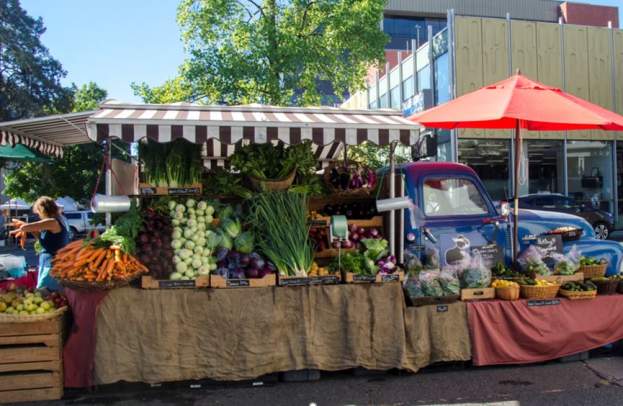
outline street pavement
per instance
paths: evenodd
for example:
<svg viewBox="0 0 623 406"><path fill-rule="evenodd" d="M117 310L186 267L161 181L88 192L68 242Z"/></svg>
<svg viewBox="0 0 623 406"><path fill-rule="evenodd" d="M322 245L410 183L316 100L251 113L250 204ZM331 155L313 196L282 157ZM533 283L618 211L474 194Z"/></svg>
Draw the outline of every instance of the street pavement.
<svg viewBox="0 0 623 406"><path fill-rule="evenodd" d="M65 401L45 403L51 405L164 405L231 405L235 406L252 405L291 406L368 405L412 405L417 406L440 405L483 405L516 406L539 405L555 406L560 405L623 405L623 357L601 357L587 360L563 363L557 361L539 365L491 367L476 368L457 365L428 368L416 374L395 373L367 373L363 375L345 371L337 373L322 373L321 379L316 381L291 383L268 381L223 384L211 382L188 382L151 387L140 384L111 385L100 387L89 393L72 391L67 392Z"/></svg>

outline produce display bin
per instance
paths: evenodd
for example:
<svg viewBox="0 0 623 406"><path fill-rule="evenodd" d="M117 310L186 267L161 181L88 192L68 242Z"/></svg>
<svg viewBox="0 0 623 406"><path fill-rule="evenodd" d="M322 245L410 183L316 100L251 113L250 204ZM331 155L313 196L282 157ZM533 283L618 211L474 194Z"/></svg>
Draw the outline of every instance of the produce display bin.
<svg viewBox="0 0 623 406"><path fill-rule="evenodd" d="M146 289L166 289L195 288L205 288L209 287L210 283L210 276L200 276L194 280L160 280L156 279L149 275L145 275L141 277L141 288Z"/></svg>
<svg viewBox="0 0 623 406"><path fill-rule="evenodd" d="M495 288L468 288L466 289L461 289L461 301L472 300L476 300L495 299Z"/></svg>
<svg viewBox="0 0 623 406"><path fill-rule="evenodd" d="M560 295L570 300L587 300L594 299L597 295L597 290L589 291L573 291L562 289L560 289L559 292Z"/></svg>
<svg viewBox="0 0 623 406"><path fill-rule="evenodd" d="M231 279L225 278L219 275L210 275L210 287L215 288L254 288L276 286L276 274L270 274L260 278L236 279Z"/></svg>
<svg viewBox="0 0 623 406"><path fill-rule="evenodd" d="M63 318L59 316L52 319L28 322L0 322L0 403L29 402L61 399L63 395L63 371L62 354Z"/></svg>

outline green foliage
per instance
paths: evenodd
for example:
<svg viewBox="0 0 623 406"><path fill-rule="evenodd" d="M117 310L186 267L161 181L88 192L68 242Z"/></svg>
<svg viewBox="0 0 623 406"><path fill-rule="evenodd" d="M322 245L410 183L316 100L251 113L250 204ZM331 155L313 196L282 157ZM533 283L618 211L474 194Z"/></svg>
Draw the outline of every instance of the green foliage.
<svg viewBox="0 0 623 406"><path fill-rule="evenodd" d="M271 143L259 144L250 144L237 149L230 159L233 168L239 171L242 175L252 176L259 179L266 179L277 180L286 178L295 168L300 175L308 175L313 172L316 162L311 147L311 142L307 140L300 144L289 146L289 147L282 143L275 146Z"/></svg>
<svg viewBox="0 0 623 406"><path fill-rule="evenodd" d="M168 81L160 87L152 88L145 84L133 84L134 92L148 102L163 103L181 101L196 101L231 104L260 103L279 105L318 105L323 101L317 85L321 81L328 83L338 97L363 86L363 80L370 65L382 63L387 36L379 29L386 0L267 0L261 1L241 0L182 0L178 10L178 22L182 29L182 38L190 56L180 68L179 77Z"/></svg>
<svg viewBox="0 0 623 406"><path fill-rule="evenodd" d="M362 144L354 146L349 146L347 151L348 159L353 162L357 162L373 169L379 169L389 165L389 161L390 145L378 146L369 142L366 142ZM398 144L395 151L395 159L397 164L408 162L411 160L410 155L410 148Z"/></svg>
<svg viewBox="0 0 623 406"><path fill-rule="evenodd" d="M48 49L41 43L40 37L46 31L41 18L35 19L31 17L22 9L18 0L0 0L0 121L5 121L42 115L55 112L65 112L70 109L72 98L72 90L61 85L60 81L66 74L59 62L50 56Z"/></svg>
<svg viewBox="0 0 623 406"><path fill-rule="evenodd" d="M63 157L48 164L32 162L21 163L19 167L6 175L4 194L12 198L20 198L30 202L42 195L46 195L54 197L70 196L79 201L84 201L90 199L102 164L102 150L96 143L65 147ZM106 98L107 92L92 82L76 89L74 96L74 111L80 111L84 109L92 109ZM99 192L103 192L104 183L102 179ZM113 148L113 154L118 154L117 150Z"/></svg>

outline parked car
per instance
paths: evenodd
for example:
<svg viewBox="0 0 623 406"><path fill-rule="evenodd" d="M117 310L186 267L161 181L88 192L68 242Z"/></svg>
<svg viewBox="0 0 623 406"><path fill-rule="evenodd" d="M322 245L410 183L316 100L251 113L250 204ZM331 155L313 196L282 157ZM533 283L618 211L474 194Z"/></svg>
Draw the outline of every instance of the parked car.
<svg viewBox="0 0 623 406"><path fill-rule="evenodd" d="M95 228L99 231L105 231L105 226L101 224L93 225L92 221L94 213L90 211L70 211L64 213L65 218L67 219L67 223L72 234L74 238L75 237L86 234L89 231Z"/></svg>
<svg viewBox="0 0 623 406"><path fill-rule="evenodd" d="M614 227L614 218L612 214L607 212L576 201L572 198L561 194L531 194L520 197L519 202L520 208L543 210L574 214L587 220L594 229L596 238L604 240L607 239Z"/></svg>
<svg viewBox="0 0 623 406"><path fill-rule="evenodd" d="M377 209L381 207L380 211L387 211L389 207L404 207L404 238L405 260L410 261L415 258L426 259L437 267L452 266L459 264L476 250L482 254L489 246L499 250L506 264L510 266L513 256L512 247L513 217L507 202L498 210L475 171L466 165L446 162L420 162L396 166L396 175L403 178L408 201L393 199L377 201ZM572 214L549 211L520 209L518 226L519 252L523 251L531 245L552 242L542 238L555 230L565 227L583 230L579 239L562 241L562 253L568 253L575 245L583 255L603 259L608 262L607 275L614 275L623 270L623 245L614 241L596 239L592 225L583 218Z"/></svg>

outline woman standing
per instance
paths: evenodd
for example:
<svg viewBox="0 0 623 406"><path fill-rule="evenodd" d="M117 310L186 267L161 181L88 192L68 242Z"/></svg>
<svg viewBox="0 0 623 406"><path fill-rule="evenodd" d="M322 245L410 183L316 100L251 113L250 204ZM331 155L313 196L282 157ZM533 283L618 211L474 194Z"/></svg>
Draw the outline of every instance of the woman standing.
<svg viewBox="0 0 623 406"><path fill-rule="evenodd" d="M40 220L32 223L26 223L19 221L14 221L13 225L19 227L11 232L11 236L21 232L31 233L37 236L38 234L42 250L39 256L39 263L37 288L46 288L53 291L60 290L60 285L50 274L53 256L62 248L69 243L69 233L65 223L62 219L59 208L53 199L44 195L38 199L34 204L32 208L33 212L39 216Z"/></svg>

